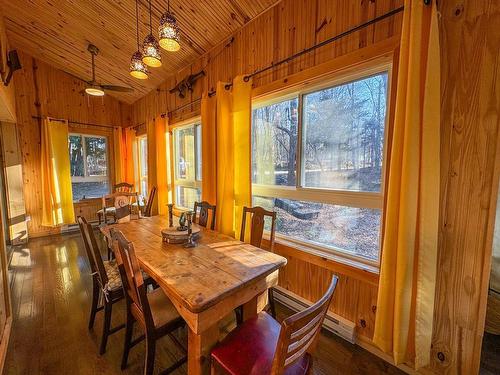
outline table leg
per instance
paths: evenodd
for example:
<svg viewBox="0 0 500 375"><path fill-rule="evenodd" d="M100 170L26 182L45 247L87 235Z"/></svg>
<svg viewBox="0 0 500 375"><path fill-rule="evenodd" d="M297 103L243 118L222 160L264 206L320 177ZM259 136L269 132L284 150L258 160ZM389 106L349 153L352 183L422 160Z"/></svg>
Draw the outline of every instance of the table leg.
<svg viewBox="0 0 500 375"><path fill-rule="evenodd" d="M243 305L243 321L245 321L252 318L257 315L258 311L259 299L259 295L254 297L253 298Z"/></svg>
<svg viewBox="0 0 500 375"><path fill-rule="evenodd" d="M210 350L217 344L219 337L219 328L217 322L215 325L201 333L197 334L188 327L188 375L210 374Z"/></svg>

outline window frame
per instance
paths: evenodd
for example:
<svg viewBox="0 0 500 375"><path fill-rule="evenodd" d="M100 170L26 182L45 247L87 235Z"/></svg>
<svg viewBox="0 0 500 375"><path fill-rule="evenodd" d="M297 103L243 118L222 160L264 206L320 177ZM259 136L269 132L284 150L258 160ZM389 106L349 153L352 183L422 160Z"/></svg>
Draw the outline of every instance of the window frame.
<svg viewBox="0 0 500 375"><path fill-rule="evenodd" d="M252 197L257 196L289 199L330 204L349 207L374 209L381 210L381 219L379 235L379 251L377 259L367 258L337 247L294 238L276 232L276 240L285 244L297 244L303 252L310 248L312 254L319 252L325 255L347 260L379 269L382 256L382 239L384 222L383 221L384 213L383 209L386 190L386 182L388 163L388 136L390 132L391 94L393 75L393 60L386 60L362 68L354 72L337 72L326 78L308 81L302 86L289 88L252 98L252 110L260 108L295 98L298 98L298 109L296 167L296 186L256 184L252 182ZM379 192L369 192L310 187L304 186L304 168L303 147L305 140L303 132L303 125L304 119L303 112L304 96L319 91L377 75L383 73L387 73L386 112L385 117L383 150L381 172L381 184Z"/></svg>
<svg viewBox="0 0 500 375"><path fill-rule="evenodd" d="M83 167L84 165L84 176L71 176L71 181L75 183L90 182L99 182L108 181L108 185L110 183L109 164L109 140L107 136L100 135L87 133L80 133L70 132L68 135L68 146L69 144L69 137L74 136L82 137ZM86 144L85 138L100 138L105 139L106 143L106 175L102 176L89 176L88 173L87 159Z"/></svg>
<svg viewBox="0 0 500 375"><path fill-rule="evenodd" d="M147 136L148 135L144 134L137 137L137 159L138 185L137 190L139 191L139 195L143 197L148 197L148 191L142 191L142 182L145 181L146 183L146 190L150 189L149 188L148 173L143 174L142 165L142 148L141 143L144 139L148 142ZM146 143L146 148L147 156L145 162L146 165L148 165L148 159L149 155L148 148L148 143ZM149 173L149 167L148 170Z"/></svg>
<svg viewBox="0 0 500 375"><path fill-rule="evenodd" d="M203 127L202 129L201 115L175 124L171 126L172 152L172 170L171 172L173 184L173 200L175 207L181 210L192 210L192 207L185 207L178 204L177 195L177 187L181 186L185 188L197 189L202 190L202 180L203 176L199 167L203 167L198 163L198 159L202 154L201 145L202 147L202 137ZM193 128L194 132L194 180L178 179L178 170L177 155L178 145L176 132L188 128ZM200 139L198 137L197 127L201 128L199 133ZM198 147L200 147L200 152L198 152Z"/></svg>

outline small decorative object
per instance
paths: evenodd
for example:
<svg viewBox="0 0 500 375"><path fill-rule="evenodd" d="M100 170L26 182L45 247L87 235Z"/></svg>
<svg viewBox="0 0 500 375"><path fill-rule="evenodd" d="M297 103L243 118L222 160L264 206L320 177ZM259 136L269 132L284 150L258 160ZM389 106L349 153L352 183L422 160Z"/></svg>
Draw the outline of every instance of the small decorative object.
<svg viewBox="0 0 500 375"><path fill-rule="evenodd" d="M186 225L186 213L182 213L179 219L179 226L177 228L178 231L186 231L188 229Z"/></svg>
<svg viewBox="0 0 500 375"><path fill-rule="evenodd" d="M195 247L196 245L196 241L195 243L193 234L192 225L192 218L193 212L188 212L186 213L187 219L187 223L188 223L187 227L188 227L187 231L188 235L188 239L184 246L184 247L189 248Z"/></svg>
<svg viewBox="0 0 500 375"><path fill-rule="evenodd" d="M174 227L170 228L168 227L161 230L162 237L163 241L169 244L184 244L189 241L189 237L187 229L183 231L179 231ZM193 223L191 225L191 231L192 241L196 240L199 236L201 231L200 227L197 224Z"/></svg>
<svg viewBox="0 0 500 375"><path fill-rule="evenodd" d="M176 19L174 15L170 10L170 1L168 1L168 5L167 10L162 16L160 20L159 33L159 43L161 47L170 52L177 52L180 48L180 34Z"/></svg>
<svg viewBox="0 0 500 375"><path fill-rule="evenodd" d="M169 216L168 215L169 221L169 226L170 228L173 227L173 204L168 204Z"/></svg>
<svg viewBox="0 0 500 375"><path fill-rule="evenodd" d="M150 32L144 40L142 48L143 57L142 60L144 63L150 67L160 67L162 64L161 58L160 47L157 40L153 35L152 30L152 21L151 0L149 0L149 20Z"/></svg>

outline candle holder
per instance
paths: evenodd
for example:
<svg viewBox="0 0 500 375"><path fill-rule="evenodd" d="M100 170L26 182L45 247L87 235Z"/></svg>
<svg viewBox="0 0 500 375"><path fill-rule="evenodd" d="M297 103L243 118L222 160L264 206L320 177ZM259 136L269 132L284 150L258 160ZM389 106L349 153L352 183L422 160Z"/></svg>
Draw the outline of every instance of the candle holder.
<svg viewBox="0 0 500 375"><path fill-rule="evenodd" d="M196 246L196 241L195 243L192 229L192 218L193 212L186 212L187 223L188 237L187 241L184 246L184 247L188 248L192 248Z"/></svg>
<svg viewBox="0 0 500 375"><path fill-rule="evenodd" d="M169 223L169 227L173 227L173 204L169 203L171 204L168 204L168 215Z"/></svg>

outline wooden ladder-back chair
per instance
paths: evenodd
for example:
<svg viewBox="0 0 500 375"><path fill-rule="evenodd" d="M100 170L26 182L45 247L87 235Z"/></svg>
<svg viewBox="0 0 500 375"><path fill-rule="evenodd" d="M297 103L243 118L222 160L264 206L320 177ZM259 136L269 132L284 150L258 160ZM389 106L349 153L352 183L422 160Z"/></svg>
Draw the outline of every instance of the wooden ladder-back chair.
<svg viewBox="0 0 500 375"><path fill-rule="evenodd" d="M88 256L93 279L93 290L90 317L88 327L91 330L94 324L96 313L104 309L104 315L103 330L100 347L100 354L105 354L108 336L125 327L123 324L114 328L111 328L112 305L124 298L122 285L119 274L118 267L114 261L103 261L91 224L88 223L85 218L78 216L77 220L82 236L85 248ZM102 306L98 306L100 298L102 301Z"/></svg>
<svg viewBox="0 0 500 375"><path fill-rule="evenodd" d="M250 224L250 244L257 247L262 248L262 243L266 216L271 218L270 243L269 250L273 252L275 237L275 232L276 212L266 210L259 206L254 207L243 207L242 224L241 226L240 241L245 242L246 225L247 219L247 214L251 215ZM268 288L268 301L271 314L276 319L275 301L274 303L273 288ZM238 324L241 324L242 320L242 309L240 306L236 311L236 315Z"/></svg>
<svg viewBox="0 0 500 375"><path fill-rule="evenodd" d="M133 192L134 188L134 186L135 185L124 182L120 182L122 183L115 184L113 187L113 192L125 192L129 193Z"/></svg>
<svg viewBox="0 0 500 375"><path fill-rule="evenodd" d="M217 205L211 205L205 201L200 202L194 202L194 209L193 222L203 227L207 228L209 217L209 211L211 211L210 229L215 230L216 206ZM198 208L199 210L199 216L198 213Z"/></svg>
<svg viewBox="0 0 500 375"><path fill-rule="evenodd" d="M153 374L156 346L156 341L167 334L176 345L185 353L186 349L182 346L172 333L177 329L186 325L174 306L162 290L158 288L148 293L140 270L133 243L128 241L121 231L112 230L111 234L114 241L117 245L116 257L126 296L127 306L127 318L124 348L121 366L122 370L126 368L130 349L144 338L144 336L132 341L133 326L136 321L140 324L145 333L146 344L145 375ZM162 373L170 373L186 362L187 358L185 355Z"/></svg>
<svg viewBox="0 0 500 375"><path fill-rule="evenodd" d="M148 198L147 203L144 210L144 215L145 217L149 217L153 216L151 214L153 202L157 191L157 187L155 186L153 186L149 194Z"/></svg>
<svg viewBox="0 0 500 375"><path fill-rule="evenodd" d="M217 347L212 350L211 357L212 374L224 373L234 375L258 374L265 375L286 375L290 374L299 375L312 374L312 357L311 352L313 351L325 317L337 284L338 278L334 275L326 292L320 300L308 308L287 318L280 324L265 312L261 312L255 317L247 321L230 333Z"/></svg>
<svg viewBox="0 0 500 375"><path fill-rule="evenodd" d="M109 217L113 218L113 222L117 221L116 220L116 211L115 202L116 198L123 197L129 197L130 214L132 214L132 202L134 199L137 204L138 200L138 193L134 192L124 192L119 191L109 194L102 196L102 208L97 212L98 216L99 226L103 220L106 225Z"/></svg>

